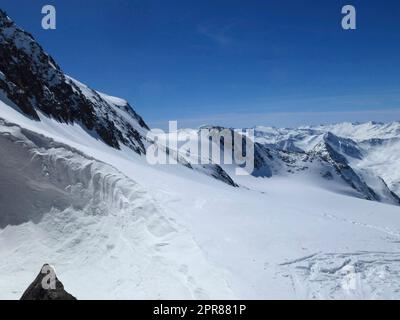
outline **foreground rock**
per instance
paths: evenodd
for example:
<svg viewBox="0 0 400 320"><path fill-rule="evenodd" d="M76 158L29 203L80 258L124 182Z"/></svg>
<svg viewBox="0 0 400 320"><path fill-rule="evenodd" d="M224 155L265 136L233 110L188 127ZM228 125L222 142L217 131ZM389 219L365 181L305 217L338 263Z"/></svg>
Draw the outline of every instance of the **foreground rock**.
<svg viewBox="0 0 400 320"><path fill-rule="evenodd" d="M47 264L42 267L42 268L39 274L34 281L22 295L21 300L78 300L67 292L65 290L63 285L56 276L53 268Z"/></svg>

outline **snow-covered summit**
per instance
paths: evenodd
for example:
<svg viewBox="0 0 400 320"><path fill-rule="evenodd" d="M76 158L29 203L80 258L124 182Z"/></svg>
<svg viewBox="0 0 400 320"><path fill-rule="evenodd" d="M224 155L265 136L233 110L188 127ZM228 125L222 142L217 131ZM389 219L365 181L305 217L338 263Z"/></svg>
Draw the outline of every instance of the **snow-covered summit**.
<svg viewBox="0 0 400 320"><path fill-rule="evenodd" d="M0 10L0 93L21 112L35 120L40 121L39 112L60 122L67 123L79 123L92 134L97 136L106 143L114 148L118 148L122 145L127 146L138 153L145 153L145 139L142 131L148 130L146 123L130 106L127 102L99 93L87 86L65 75L62 70L50 55L46 53L30 34L18 27L4 12Z"/></svg>
<svg viewBox="0 0 400 320"><path fill-rule="evenodd" d="M399 207L400 183L400 154L399 123L340 124L287 129L256 127L255 140L246 139L246 146L254 144L255 170L250 176L235 176L235 165L192 165L188 160L200 155L172 149L167 140L176 139L178 146L186 145L185 135L199 136L197 131L183 130L165 134L166 138L157 142L144 139L149 128L125 100L101 93L66 75L55 62L28 33L18 28L2 11L0 17L0 286L0 298L19 298L43 262L54 264L66 288L80 299L187 299L278 299L386 299L400 298L400 211ZM147 142L163 155L172 154L180 165L151 166L142 155ZM209 126L216 129L215 135L224 128Z"/></svg>
<svg viewBox="0 0 400 320"><path fill-rule="evenodd" d="M264 144L283 144L288 141L297 147L305 151L312 149L316 144L320 142L323 135L327 133L332 133L340 137L351 139L357 142L365 141L375 139L385 140L390 139L396 139L400 138L400 122L382 123L370 121L372 122L360 123L352 123L348 122L314 126L303 126L296 128L280 128L264 126L255 126L255 141Z"/></svg>

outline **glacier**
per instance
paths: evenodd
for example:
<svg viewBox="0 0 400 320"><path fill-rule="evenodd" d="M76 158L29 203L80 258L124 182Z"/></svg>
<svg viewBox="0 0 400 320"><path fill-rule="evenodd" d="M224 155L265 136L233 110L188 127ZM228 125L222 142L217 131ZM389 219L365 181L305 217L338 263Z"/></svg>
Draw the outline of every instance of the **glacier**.
<svg viewBox="0 0 400 320"><path fill-rule="evenodd" d="M0 12L0 299L19 299L44 262L53 265L68 291L79 299L400 299L400 123L346 123L294 128L255 127L254 145L256 170L251 176L236 176L236 165L215 164L193 167L186 155L147 138L149 127L127 101L98 91L65 74L30 34L18 27L4 12ZM162 152L175 154L178 164L151 166L145 159L146 148L153 144ZM180 131L167 133L166 139L176 138ZM198 129L184 131L197 137Z"/></svg>

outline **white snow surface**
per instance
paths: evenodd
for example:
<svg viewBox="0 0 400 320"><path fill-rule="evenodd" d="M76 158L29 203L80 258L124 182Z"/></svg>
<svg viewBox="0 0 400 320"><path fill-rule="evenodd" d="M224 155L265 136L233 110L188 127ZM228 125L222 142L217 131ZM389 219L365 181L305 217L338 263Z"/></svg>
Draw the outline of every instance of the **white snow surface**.
<svg viewBox="0 0 400 320"><path fill-rule="evenodd" d="M41 115L41 122L32 121L0 101L0 157L2 166L0 170L0 299L18 299L33 280L44 263L52 264L67 290L80 299L199 299L281 299L400 299L400 207L358 199L332 189L322 188L302 175L278 176L268 179L251 177L232 177L241 187L235 188L183 166L151 166L141 157L129 149L115 150L89 135L80 126L61 124ZM363 161L376 166L384 159L371 155ZM393 152L398 156L399 149L393 145Z"/></svg>
<svg viewBox="0 0 400 320"><path fill-rule="evenodd" d="M255 127L255 141L264 145L283 148L289 145L307 152L315 148L323 139L325 134L332 133L338 137L344 139L351 139L350 144L353 144L360 151L360 157L353 157L345 155L351 167L361 176L366 180L370 181L372 188L374 183L371 178L378 179L375 183L382 179L389 189L400 196L400 122L385 123L371 122L366 123L341 123L337 124L292 128Z"/></svg>
<svg viewBox="0 0 400 320"><path fill-rule="evenodd" d="M384 123L369 122L367 123L342 123L329 125L311 126L307 126L296 128L280 128L260 126L255 127L255 141L264 144L275 144L280 142L289 140L293 141L296 146L306 151L310 150L321 141L323 134L330 132L340 137L348 138L360 142L372 139L388 139L399 138L400 134L400 122Z"/></svg>

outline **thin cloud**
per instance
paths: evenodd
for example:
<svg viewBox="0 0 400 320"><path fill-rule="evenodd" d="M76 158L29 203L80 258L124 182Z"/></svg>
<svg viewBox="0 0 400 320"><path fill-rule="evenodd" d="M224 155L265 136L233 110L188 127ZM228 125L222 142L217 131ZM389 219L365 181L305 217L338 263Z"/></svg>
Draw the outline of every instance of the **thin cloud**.
<svg viewBox="0 0 400 320"><path fill-rule="evenodd" d="M233 43L233 39L231 35L229 34L234 26L235 24L232 23L219 28L211 26L212 25L199 25L197 29L197 30L200 35L205 37L209 39L216 44L220 46L225 46L229 45Z"/></svg>

